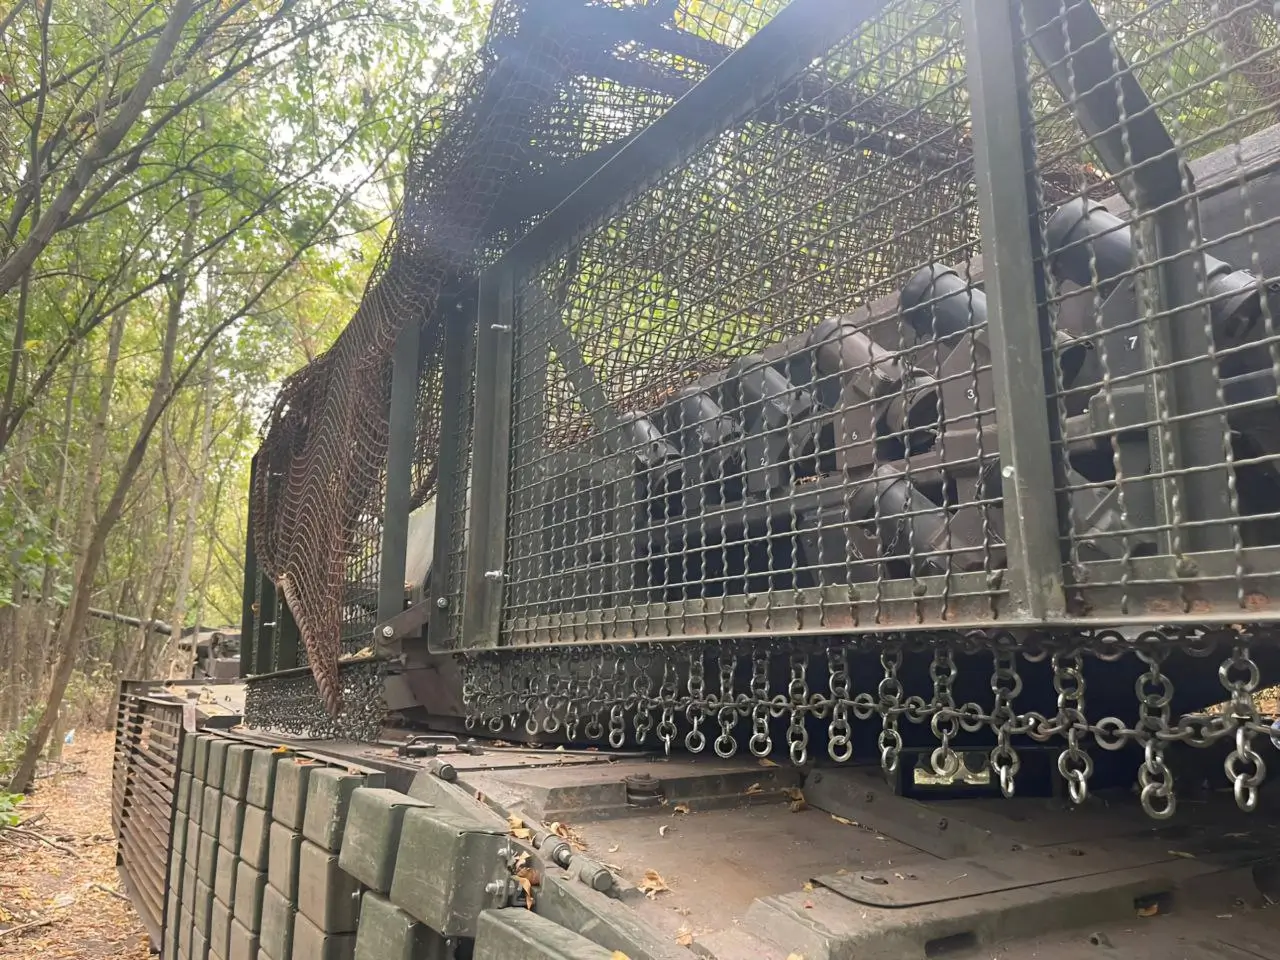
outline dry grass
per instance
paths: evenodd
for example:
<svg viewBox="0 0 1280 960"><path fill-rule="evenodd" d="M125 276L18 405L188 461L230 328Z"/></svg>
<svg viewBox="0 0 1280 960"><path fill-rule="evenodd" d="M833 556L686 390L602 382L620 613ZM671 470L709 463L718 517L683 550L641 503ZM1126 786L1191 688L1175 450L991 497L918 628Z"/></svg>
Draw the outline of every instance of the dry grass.
<svg viewBox="0 0 1280 960"><path fill-rule="evenodd" d="M110 817L113 739L111 733L85 732L63 753L63 773L40 781L39 789L19 808L25 825L21 831L0 831L0 960L53 960L59 958L142 960L150 955L145 931L131 906L120 897Z"/></svg>

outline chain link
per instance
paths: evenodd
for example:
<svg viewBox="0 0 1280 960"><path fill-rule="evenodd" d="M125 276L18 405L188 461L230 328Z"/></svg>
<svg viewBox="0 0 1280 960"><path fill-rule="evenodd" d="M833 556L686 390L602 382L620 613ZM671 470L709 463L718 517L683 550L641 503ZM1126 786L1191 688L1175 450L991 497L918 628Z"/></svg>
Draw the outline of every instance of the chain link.
<svg viewBox="0 0 1280 960"><path fill-rule="evenodd" d="M925 751L934 775L952 780L962 773L958 737L987 737L991 771L1003 794L1012 797L1021 764L1018 743L1060 741L1055 765L1074 803L1086 802L1094 769L1094 749L1113 751L1135 746L1141 754L1136 776L1142 806L1153 818L1166 819L1176 812L1175 778L1165 755L1170 743L1202 748L1232 742L1223 768L1241 810L1255 810L1267 765L1256 744L1266 744L1273 732L1254 704L1262 673L1249 651L1252 636L1241 631L1151 631L1131 638L1110 629L1061 637L966 634L859 637L827 646L803 642L636 645L507 652L459 657L467 727L498 732L523 726L532 737L552 733L606 743L616 750L626 745L629 719L633 741L642 746L653 732L668 754L679 738L687 752L705 751L711 725L716 756L731 758L740 750L741 725L746 722L746 746L754 756L767 757L774 750L772 719L784 723L787 754L798 765L810 761L810 717L826 721L827 753L838 764L853 759L854 722L878 721L877 747L882 768L896 775L905 748L901 720L927 725L936 743ZM1177 688L1164 666L1174 652L1202 661L1224 647L1231 653L1217 668L1227 705L1222 711L1172 715ZM1116 715L1089 720L1085 662L1087 657L1109 667L1133 656L1143 668L1134 683L1134 727ZM971 701L957 705L958 656L970 658L985 651L991 658L990 709ZM1024 682L1019 663L1048 664L1057 711L1051 717L1019 708ZM908 691L901 672L905 655L928 656L929 699ZM856 690L851 657L866 654L880 661L880 676L869 689ZM815 656L826 665L825 677L809 675ZM263 702L250 688L253 704ZM785 676L785 689L773 686Z"/></svg>

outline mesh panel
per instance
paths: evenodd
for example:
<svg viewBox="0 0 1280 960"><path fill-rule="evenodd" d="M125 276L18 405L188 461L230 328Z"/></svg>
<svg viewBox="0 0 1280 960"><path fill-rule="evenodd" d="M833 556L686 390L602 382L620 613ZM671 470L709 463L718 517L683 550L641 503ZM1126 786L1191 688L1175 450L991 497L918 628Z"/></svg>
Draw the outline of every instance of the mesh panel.
<svg viewBox="0 0 1280 960"><path fill-rule="evenodd" d="M986 443L993 425L981 316L962 308L966 347L954 353L918 339L884 303L930 262L959 264L961 290L970 289L964 265L977 254L977 225L960 21L952 3L897 3L831 48L831 52L562 255L544 262L519 290L505 623L508 643L779 630L935 616L984 619L1001 591L983 573L998 565L999 535L985 506ZM894 591L887 582L938 574L928 587Z"/></svg>
<svg viewBox="0 0 1280 960"><path fill-rule="evenodd" d="M1278 542L1275 412L1276 359L1274 278L1280 270L1274 218L1280 209L1267 160L1280 101L1280 30L1271 3L1235 1L1162 3L1112 2L1097 7L1112 35L1104 42L1090 42L1090 8L1073 1L1025 5L1022 23L1033 77L1037 169L1066 156L1082 157L1107 178L1105 189L1040 199L1050 319L1062 345L1087 337L1091 351L1084 366L1065 370L1061 350L1054 357L1059 443L1070 522L1064 525L1063 546L1071 567L1073 612L1146 616L1198 612L1263 611L1269 603L1256 576L1275 571L1275 560L1257 548ZM1128 65L1154 107L1137 111L1123 83ZM1168 130L1166 141L1143 125L1153 112Z"/></svg>

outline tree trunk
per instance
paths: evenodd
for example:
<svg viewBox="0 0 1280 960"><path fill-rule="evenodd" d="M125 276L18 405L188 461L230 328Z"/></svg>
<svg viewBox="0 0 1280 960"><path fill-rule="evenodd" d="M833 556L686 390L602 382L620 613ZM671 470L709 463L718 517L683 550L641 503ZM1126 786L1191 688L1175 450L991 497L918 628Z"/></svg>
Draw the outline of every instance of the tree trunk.
<svg viewBox="0 0 1280 960"><path fill-rule="evenodd" d="M15 286L44 250L69 217L74 205L100 168L111 158L141 115L156 86L161 83L185 26L193 12L193 0L177 0L137 82L120 108L103 126L80 158L73 173L66 181L38 220L34 222L22 243L0 264L0 299ZM0 438L1 447L7 438Z"/></svg>
<svg viewBox="0 0 1280 960"><path fill-rule="evenodd" d="M207 369L202 391L204 415L201 433L200 455L189 496L181 545L181 556L177 582L175 586L173 606L167 619L174 631L174 637L180 636L186 615L186 607L193 562L197 520L203 496L212 443L213 403L214 352L211 348L207 356ZM194 665L198 647L193 636L190 665ZM196 625L198 631L200 624L198 619Z"/></svg>
<svg viewBox="0 0 1280 960"><path fill-rule="evenodd" d="M87 624L95 576L103 558L108 537L121 515L130 489L143 463L152 433L171 400L174 380L174 359L182 312L189 277L183 270L169 287L168 307L160 368L137 436L123 465L109 501L95 524L79 564L70 603L60 625L57 644L58 659L45 709L19 760L10 784L12 792L25 792L34 777L37 761L51 733L79 653L80 641ZM184 262L189 259L194 240L194 228L199 216L199 197L192 199L189 226L180 243Z"/></svg>
<svg viewBox="0 0 1280 960"><path fill-rule="evenodd" d="M88 450L84 484L73 543L76 558L73 603L77 600L76 591L86 567L87 554L92 542L93 523L107 445L108 418L127 314L122 310L113 319L108 336L108 343ZM77 645L69 645L67 638L71 627L72 611L68 609L62 612L54 638L59 664L41 721L25 747L23 757L11 783L16 792L24 792L34 775L35 765L56 720L62 698L71 674ZM66 677L61 677L63 654L69 647L72 655L67 661ZM80 591L83 595L86 618L90 591Z"/></svg>
<svg viewBox="0 0 1280 960"><path fill-rule="evenodd" d="M121 675L139 679L138 665L146 663L147 652L152 643L153 623L158 617L158 605L173 559L177 504L180 494L171 481L169 467L169 454L174 445L169 430L170 418L166 418L161 425L162 440L160 454L160 466L164 481L165 500L163 544L158 558L151 562L139 610L144 622L137 631L136 640L126 652L121 665Z"/></svg>
<svg viewBox="0 0 1280 960"><path fill-rule="evenodd" d="M26 657L32 695L39 698L44 682L44 673L60 607L54 602L55 569L50 562L45 568L41 584L40 629L32 634ZM67 485L71 438L74 422L75 402L83 352L78 347L73 354L60 434L58 462L50 524L51 537L55 542L61 533L63 514L66 504Z"/></svg>

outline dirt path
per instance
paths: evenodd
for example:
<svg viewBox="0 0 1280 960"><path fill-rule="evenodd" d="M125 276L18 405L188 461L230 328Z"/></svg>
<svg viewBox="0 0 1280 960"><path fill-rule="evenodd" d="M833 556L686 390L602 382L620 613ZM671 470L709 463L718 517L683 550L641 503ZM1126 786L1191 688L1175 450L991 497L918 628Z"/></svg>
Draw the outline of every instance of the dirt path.
<svg viewBox="0 0 1280 960"><path fill-rule="evenodd" d="M138 916L120 895L110 817L113 739L110 733L79 734L75 744L64 749L65 773L40 781L39 789L20 809L26 826L23 832L0 831L0 960L71 958L142 960L150 955L147 940Z"/></svg>

